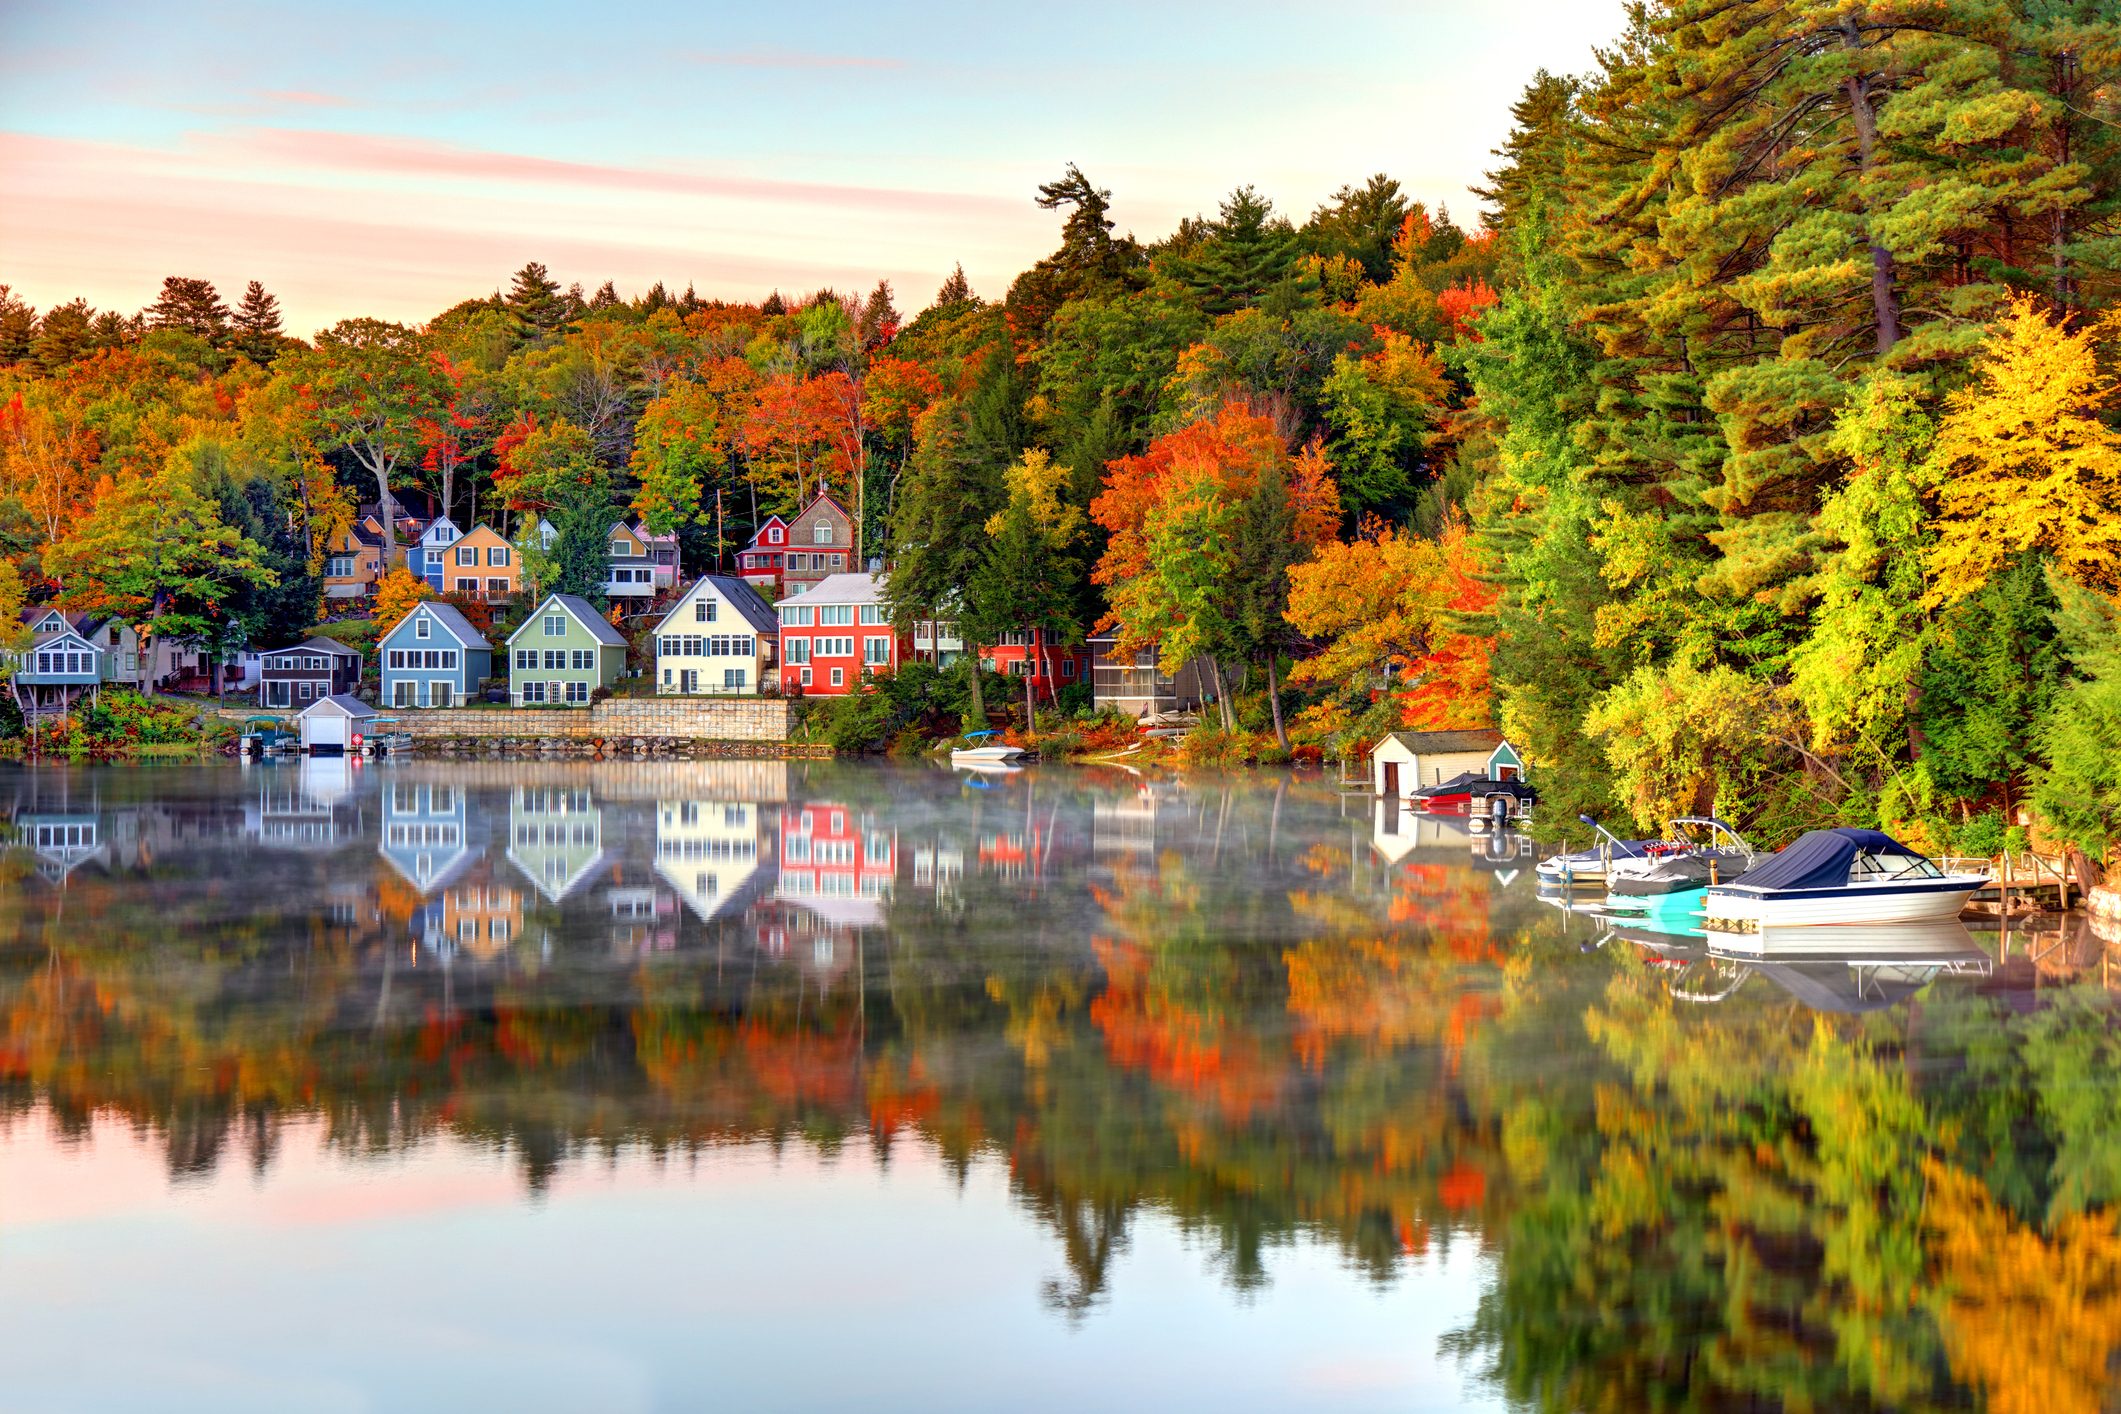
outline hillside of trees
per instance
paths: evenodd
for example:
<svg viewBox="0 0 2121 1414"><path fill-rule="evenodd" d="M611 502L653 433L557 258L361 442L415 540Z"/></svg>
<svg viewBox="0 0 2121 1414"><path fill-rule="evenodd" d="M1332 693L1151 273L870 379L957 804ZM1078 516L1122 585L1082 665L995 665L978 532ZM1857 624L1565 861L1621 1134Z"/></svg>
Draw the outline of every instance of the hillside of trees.
<svg viewBox="0 0 2121 1414"><path fill-rule="evenodd" d="M1059 226L1055 251L985 298L957 273L910 319L889 286L739 302L561 284L540 264L416 327L355 318L298 341L256 283L231 307L207 281L174 277L139 315L0 299L0 594L155 619L169 632L275 640L315 620L321 550L363 503L409 487L510 535L541 515L582 546L622 507L682 539L688 571L721 562L759 520L828 487L858 512L862 554L887 559L900 613L956 617L974 642L1033 627L1072 639L1103 623L1174 664L1200 656L1226 691L1215 729L1272 753L1311 746L1336 755L1393 726L1501 726L1536 764L1551 819L1584 810L1640 822L1711 806L1771 839L1822 821L1879 822L1939 846L1988 844L2029 803L2059 835L2100 851L2121 817L2121 318L2121 26L2099 0L1655 0L1577 77L1533 76L1470 223L1412 201L1388 175L1349 184L1305 217L1248 186L1157 240L1122 231L1110 193L1072 165L1033 195Z"/></svg>

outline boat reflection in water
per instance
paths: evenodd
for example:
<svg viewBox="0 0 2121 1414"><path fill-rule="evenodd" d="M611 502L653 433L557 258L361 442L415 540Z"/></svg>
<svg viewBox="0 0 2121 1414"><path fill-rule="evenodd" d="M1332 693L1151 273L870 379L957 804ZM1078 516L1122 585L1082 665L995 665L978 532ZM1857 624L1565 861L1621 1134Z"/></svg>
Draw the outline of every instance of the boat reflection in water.
<svg viewBox="0 0 2121 1414"><path fill-rule="evenodd" d="M1649 960L1675 970L1667 974L1668 989L1681 1001L1723 1001L1755 976L1769 981L1814 1011L1844 1013L1872 1012L1906 1001L1939 977L1988 978L1995 972L1995 960L1956 919L1930 922L1766 929L1746 939L1757 946L1735 952L1724 945L1729 936L1696 928L1666 931L1637 924L1613 927L1613 938L1635 944Z"/></svg>

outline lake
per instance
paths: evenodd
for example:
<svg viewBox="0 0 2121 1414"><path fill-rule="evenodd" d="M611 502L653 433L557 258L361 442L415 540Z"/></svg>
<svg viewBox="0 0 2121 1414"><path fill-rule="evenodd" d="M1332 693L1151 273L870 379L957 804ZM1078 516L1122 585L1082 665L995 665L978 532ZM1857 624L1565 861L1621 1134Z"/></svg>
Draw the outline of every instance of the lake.
<svg viewBox="0 0 2121 1414"><path fill-rule="evenodd" d="M1059 766L998 775L837 762L316 763L0 770L14 844L0 858L0 1298L11 1320L0 1410L777 1410L1987 1408L2059 1414L2113 1407L2121 1332L2121 1049L2095 940L1972 932L1750 967L1554 910L1536 896L1531 842L1344 798L1313 775L1170 780Z"/></svg>

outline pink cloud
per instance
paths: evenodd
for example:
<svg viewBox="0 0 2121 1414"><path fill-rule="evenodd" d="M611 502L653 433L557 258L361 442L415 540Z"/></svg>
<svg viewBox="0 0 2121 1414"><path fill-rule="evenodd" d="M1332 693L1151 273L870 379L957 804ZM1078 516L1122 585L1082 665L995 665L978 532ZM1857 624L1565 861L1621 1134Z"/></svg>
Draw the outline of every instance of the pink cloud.
<svg viewBox="0 0 2121 1414"><path fill-rule="evenodd" d="M972 194L805 182L688 172L674 169L583 162L461 146L425 140L306 129L256 128L207 140L258 158L318 169L409 176L631 190L667 194L863 208L889 208L985 215L1020 209L1022 202Z"/></svg>

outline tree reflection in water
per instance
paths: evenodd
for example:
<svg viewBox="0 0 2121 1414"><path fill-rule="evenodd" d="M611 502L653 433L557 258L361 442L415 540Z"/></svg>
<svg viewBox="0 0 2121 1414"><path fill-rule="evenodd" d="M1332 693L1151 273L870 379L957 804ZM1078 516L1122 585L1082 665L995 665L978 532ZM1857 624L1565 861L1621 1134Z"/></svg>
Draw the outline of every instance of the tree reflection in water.
<svg viewBox="0 0 2121 1414"><path fill-rule="evenodd" d="M1447 1346L1516 1402L1539 1409L1966 1407L2062 1414L2111 1404L2121 1325L2121 1105L2113 1008L2097 984L2009 958L1990 975L1903 979L1881 1006L1818 1011L1764 979L1713 990L1676 985L1675 957L1619 938L1587 951L1586 924L1537 905L1517 845L1371 818L1368 805L1288 780L1162 782L1048 770L977 785L934 771L734 761L656 765L10 772L0 783L18 845L0 858L0 1076L12 1120L43 1112L66 1135L114 1115L154 1133L175 1183L239 1162L264 1174L289 1123L317 1121L348 1156L393 1154L442 1133L505 1151L533 1193L570 1166L628 1149L678 1156L741 1141L863 1151L883 1166L901 1143L928 1147L962 1176L981 1155L1005 1157L1020 1207L1050 1234L1062 1273L1040 1286L1052 1311L1081 1322L1125 1280L1130 1227L1144 1211L1176 1219L1239 1291L1273 1281L1277 1246L1325 1240L1367 1281L1391 1283L1410 1256L1475 1243L1492 1271L1476 1317Z"/></svg>

